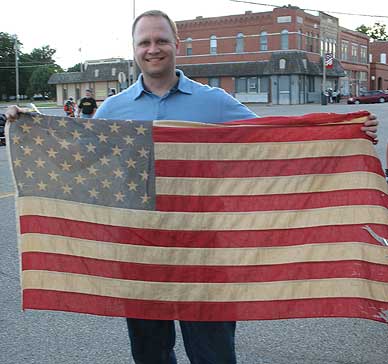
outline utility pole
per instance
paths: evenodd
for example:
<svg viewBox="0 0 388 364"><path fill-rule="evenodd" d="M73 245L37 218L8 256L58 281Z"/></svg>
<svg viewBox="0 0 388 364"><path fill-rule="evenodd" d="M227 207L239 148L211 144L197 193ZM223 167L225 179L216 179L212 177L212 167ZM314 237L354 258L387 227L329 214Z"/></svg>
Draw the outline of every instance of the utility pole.
<svg viewBox="0 0 388 364"><path fill-rule="evenodd" d="M17 37L16 33L13 37L14 41L15 60L15 69L16 87L16 101L18 104L20 99L19 88L19 74L18 55L18 46Z"/></svg>
<svg viewBox="0 0 388 364"><path fill-rule="evenodd" d="M325 34L322 30L321 32L321 37L323 41L322 43L321 41L322 47L322 51L321 49L322 57L322 71L323 69L322 87L321 104L323 105L327 105L327 97L325 93L326 89L325 90L326 80L326 69L325 56L326 52L325 45Z"/></svg>

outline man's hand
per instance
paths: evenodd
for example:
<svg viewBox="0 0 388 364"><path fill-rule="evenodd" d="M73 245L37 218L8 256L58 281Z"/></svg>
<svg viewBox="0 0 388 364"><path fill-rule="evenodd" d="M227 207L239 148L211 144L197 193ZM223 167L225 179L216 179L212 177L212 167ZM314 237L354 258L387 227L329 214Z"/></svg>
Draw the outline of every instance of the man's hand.
<svg viewBox="0 0 388 364"><path fill-rule="evenodd" d="M12 105L8 107L5 113L5 114L7 121L14 122L19 118L20 113L27 112L27 109L21 108L15 105Z"/></svg>
<svg viewBox="0 0 388 364"><path fill-rule="evenodd" d="M365 122L363 127L360 129L363 131L369 136L373 138L374 139L374 143L377 144L378 140L377 135L377 127L379 122L374 114L370 114L367 121Z"/></svg>

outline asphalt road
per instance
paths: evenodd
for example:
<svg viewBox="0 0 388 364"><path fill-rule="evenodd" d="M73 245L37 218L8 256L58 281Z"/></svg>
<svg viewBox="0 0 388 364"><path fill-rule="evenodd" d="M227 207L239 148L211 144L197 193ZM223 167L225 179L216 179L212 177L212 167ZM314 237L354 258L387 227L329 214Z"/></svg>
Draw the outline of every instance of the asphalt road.
<svg viewBox="0 0 388 364"><path fill-rule="evenodd" d="M19 260L17 248L15 209L12 195L13 186L6 157L5 148L0 147L0 318L0 364L112 364L131 363L128 341L124 319L67 313L38 311L21 311L19 276ZM237 349L239 364L388 364L388 325L372 321L356 319L299 319L291 320L244 322L239 323L237 331ZM314 112L346 112L358 110L359 106L337 105L300 105L296 106L251 106L258 115L296 115ZM380 142L376 149L381 159L385 163L384 153L388 138L388 104L364 106L380 119ZM181 338L178 333L177 342L177 356L180 364L190 364L185 357ZM46 109L46 113L61 114L61 110Z"/></svg>

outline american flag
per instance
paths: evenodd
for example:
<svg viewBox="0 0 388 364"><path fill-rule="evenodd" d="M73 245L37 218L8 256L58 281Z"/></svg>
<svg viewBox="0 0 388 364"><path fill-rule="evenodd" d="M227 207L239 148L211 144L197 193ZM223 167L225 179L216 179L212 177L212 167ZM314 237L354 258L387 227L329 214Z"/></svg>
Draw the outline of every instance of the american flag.
<svg viewBox="0 0 388 364"><path fill-rule="evenodd" d="M125 121L67 118L39 115L23 115L18 122L11 124L8 138L14 176L18 188L17 204L22 272L23 308L79 312L100 315L155 319L173 319L199 321L278 319L308 317L356 317L388 322L388 247L383 244L388 236L387 184L372 142L359 128L369 114L360 112L349 114L314 114L296 117L273 117L219 124L208 124L174 121Z"/></svg>

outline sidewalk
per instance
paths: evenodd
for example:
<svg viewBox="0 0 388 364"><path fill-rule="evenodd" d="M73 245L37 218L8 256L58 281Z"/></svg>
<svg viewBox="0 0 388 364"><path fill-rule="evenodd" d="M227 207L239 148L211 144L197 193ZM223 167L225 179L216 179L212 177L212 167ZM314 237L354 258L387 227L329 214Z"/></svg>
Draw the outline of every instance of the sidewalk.
<svg viewBox="0 0 388 364"><path fill-rule="evenodd" d="M8 196L13 195L15 191L12 178L6 150L6 147L2 146L1 148L0 146L0 198Z"/></svg>

